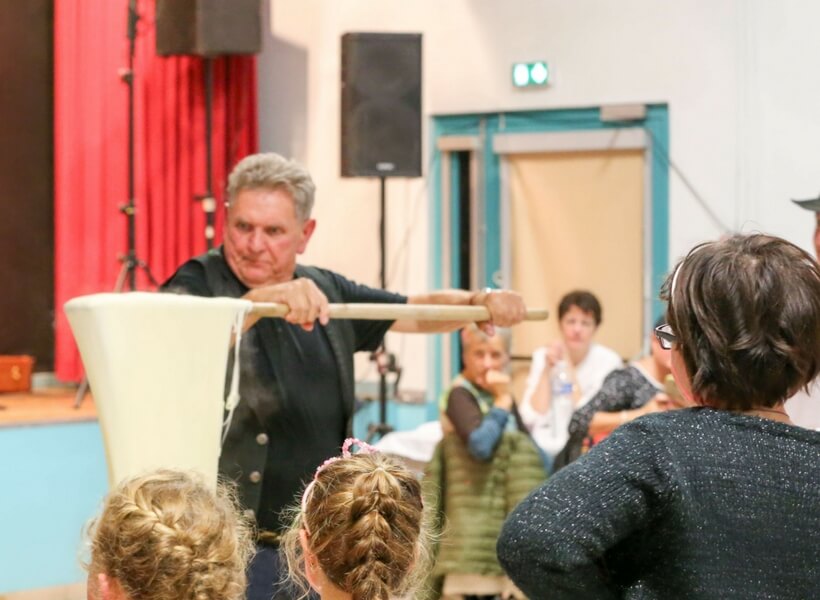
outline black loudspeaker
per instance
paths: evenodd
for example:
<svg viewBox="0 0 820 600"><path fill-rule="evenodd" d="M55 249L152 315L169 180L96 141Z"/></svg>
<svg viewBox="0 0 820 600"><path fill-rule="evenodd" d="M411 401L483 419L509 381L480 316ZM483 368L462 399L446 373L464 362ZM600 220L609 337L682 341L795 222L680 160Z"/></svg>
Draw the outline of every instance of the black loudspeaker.
<svg viewBox="0 0 820 600"><path fill-rule="evenodd" d="M342 99L341 170L342 176L411 177L421 176L421 72L422 35L417 34L349 33L342 36Z"/></svg>
<svg viewBox="0 0 820 600"><path fill-rule="evenodd" d="M233 54L253 54L261 51L261 0L156 0L156 50L158 55L193 55L210 57Z"/></svg>

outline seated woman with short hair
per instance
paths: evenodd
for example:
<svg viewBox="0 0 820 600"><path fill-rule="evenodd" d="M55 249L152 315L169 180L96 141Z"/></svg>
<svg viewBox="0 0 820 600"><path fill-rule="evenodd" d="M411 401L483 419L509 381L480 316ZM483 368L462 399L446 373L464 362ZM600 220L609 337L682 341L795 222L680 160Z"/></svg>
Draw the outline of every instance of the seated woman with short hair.
<svg viewBox="0 0 820 600"><path fill-rule="evenodd" d="M534 351L525 391L519 408L523 421L532 434L534 441L552 458L564 447L568 438L567 427L572 411L584 406L600 388L606 376L614 370L623 366L623 360L615 351L595 342L594 336L602 321L603 313L600 302L594 294L586 290L574 290L564 295L558 304L558 316L561 338ZM563 360L572 376L573 390L573 406L563 414L556 413L552 400L552 379L554 367Z"/></svg>
<svg viewBox="0 0 820 600"><path fill-rule="evenodd" d="M424 482L426 507L430 512L437 541L437 559L431 573L431 587L448 597L462 597L472 600L496 597L522 597L505 576L495 556L495 544L504 519L512 507L545 479L543 458L521 422L510 389L510 379L507 374L509 331L496 329L494 336L488 336L474 324L462 329L462 371L442 398L441 417L444 434L425 470Z"/></svg>

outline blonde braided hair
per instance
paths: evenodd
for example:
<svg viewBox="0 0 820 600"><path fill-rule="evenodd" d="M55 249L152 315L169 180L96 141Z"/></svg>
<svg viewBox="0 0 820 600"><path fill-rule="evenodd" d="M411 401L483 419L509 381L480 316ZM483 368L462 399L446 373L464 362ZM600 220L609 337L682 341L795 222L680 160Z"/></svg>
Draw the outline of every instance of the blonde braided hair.
<svg viewBox="0 0 820 600"><path fill-rule="evenodd" d="M101 515L89 525L91 552L88 567L91 574L102 573L116 580L130 599L145 600L238 600L245 597L245 569L253 550L251 527L239 515L233 493L227 486L220 485L215 493L197 476L179 471L161 470L156 472L126 480L108 495Z"/></svg>
<svg viewBox="0 0 820 600"><path fill-rule="evenodd" d="M291 580L307 595L308 586L305 575L305 559L299 538L300 530L306 533L310 552L315 556L323 573L334 586L352 596L353 600L384 600L406 594L414 588L427 563L427 529L423 525L423 510L420 483L416 476L403 466L380 453L352 455L326 464L320 468L291 529L284 536L280 549L287 561Z"/></svg>

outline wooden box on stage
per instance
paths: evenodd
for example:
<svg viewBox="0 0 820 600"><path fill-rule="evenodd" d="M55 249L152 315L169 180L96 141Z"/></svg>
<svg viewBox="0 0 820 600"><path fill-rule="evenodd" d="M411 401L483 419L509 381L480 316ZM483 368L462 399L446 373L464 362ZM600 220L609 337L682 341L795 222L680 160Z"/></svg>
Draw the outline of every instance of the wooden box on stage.
<svg viewBox="0 0 820 600"><path fill-rule="evenodd" d="M0 392L26 392L31 390L31 378L33 366L35 361L34 357L26 355L0 355Z"/></svg>

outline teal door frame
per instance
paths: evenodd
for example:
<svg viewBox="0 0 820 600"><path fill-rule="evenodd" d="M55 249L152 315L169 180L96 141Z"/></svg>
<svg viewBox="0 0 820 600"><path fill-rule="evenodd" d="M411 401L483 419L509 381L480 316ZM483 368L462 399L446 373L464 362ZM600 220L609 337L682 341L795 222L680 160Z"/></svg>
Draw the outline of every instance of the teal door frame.
<svg viewBox="0 0 820 600"><path fill-rule="evenodd" d="M667 105L646 105L646 118L635 121L602 121L600 107L586 108L433 116L431 137L432 191L429 198L431 252L429 268L431 289L451 288L458 279L458 258L453 249L459 247L458 198L458 169L463 168L454 152L470 152L473 210L473 236L471 243L476 263L471 278L474 287L496 287L501 283L494 275L502 272L502 236L503 224L502 156L495 151L493 141L497 134L525 134L639 129L646 133L650 208L648 215L651 221L650 287L653 292L650 322L660 316L664 307L657 295L669 268L669 126ZM458 366L457 347L454 336L433 336L430 341L428 365L428 397L436 399ZM428 416L435 419L438 406L431 406Z"/></svg>

